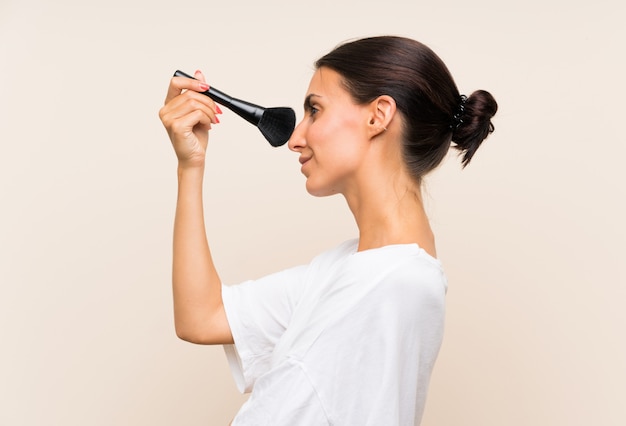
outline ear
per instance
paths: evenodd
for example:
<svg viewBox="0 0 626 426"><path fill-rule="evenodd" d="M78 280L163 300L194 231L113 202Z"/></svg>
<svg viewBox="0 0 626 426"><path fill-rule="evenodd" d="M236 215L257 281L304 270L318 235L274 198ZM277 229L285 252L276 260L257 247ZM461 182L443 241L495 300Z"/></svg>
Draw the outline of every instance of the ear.
<svg viewBox="0 0 626 426"><path fill-rule="evenodd" d="M385 95L381 95L369 104L369 110L368 133L372 138L386 132L389 126L396 113L396 102L391 96Z"/></svg>

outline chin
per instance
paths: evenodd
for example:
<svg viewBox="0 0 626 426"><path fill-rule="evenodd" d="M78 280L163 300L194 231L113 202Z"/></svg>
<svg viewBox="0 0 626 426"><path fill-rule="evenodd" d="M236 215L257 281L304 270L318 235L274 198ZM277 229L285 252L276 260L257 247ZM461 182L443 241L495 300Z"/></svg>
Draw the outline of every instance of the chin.
<svg viewBox="0 0 626 426"><path fill-rule="evenodd" d="M334 188L322 185L317 185L309 179L307 179L306 184L306 189L309 194L316 197L324 197L338 194L340 192Z"/></svg>

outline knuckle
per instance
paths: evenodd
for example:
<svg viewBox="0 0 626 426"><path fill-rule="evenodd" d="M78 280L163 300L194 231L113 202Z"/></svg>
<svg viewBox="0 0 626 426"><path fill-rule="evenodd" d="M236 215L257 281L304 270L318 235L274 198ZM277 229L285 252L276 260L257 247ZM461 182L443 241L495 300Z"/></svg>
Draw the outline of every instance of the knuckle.
<svg viewBox="0 0 626 426"><path fill-rule="evenodd" d="M184 130L185 126L181 121L175 121L171 123L170 122L169 128L170 126L171 131L175 133L180 133Z"/></svg>
<svg viewBox="0 0 626 426"><path fill-rule="evenodd" d="M189 99L188 103L190 107L192 107L193 110L198 110L202 108L202 106L201 102L196 99L192 97L192 98Z"/></svg>

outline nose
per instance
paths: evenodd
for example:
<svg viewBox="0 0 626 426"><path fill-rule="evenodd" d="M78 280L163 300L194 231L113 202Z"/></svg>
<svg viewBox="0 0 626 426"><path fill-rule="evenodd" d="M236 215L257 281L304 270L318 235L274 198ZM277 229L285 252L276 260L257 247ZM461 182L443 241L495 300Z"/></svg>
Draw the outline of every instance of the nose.
<svg viewBox="0 0 626 426"><path fill-rule="evenodd" d="M306 141L304 135L304 120L302 120L295 128L288 142L288 146L290 150L296 152L300 152L306 145Z"/></svg>

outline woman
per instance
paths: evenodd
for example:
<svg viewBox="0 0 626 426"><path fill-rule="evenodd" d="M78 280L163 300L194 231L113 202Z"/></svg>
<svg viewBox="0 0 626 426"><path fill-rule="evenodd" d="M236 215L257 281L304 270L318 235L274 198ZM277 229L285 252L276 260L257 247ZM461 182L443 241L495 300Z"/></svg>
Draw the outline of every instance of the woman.
<svg viewBox="0 0 626 426"><path fill-rule="evenodd" d="M220 108L200 92L209 89L200 71L195 80L176 77L171 80L166 102L160 113L178 158L179 189L175 221L173 279L176 332L181 339L204 344L224 344L239 389L253 392L234 420L232 425L418 425L422 416L428 382L442 340L446 279L436 255L435 242L423 205L420 187L423 177L441 162L451 145L463 153L462 164L466 166L485 137L494 130L490 120L498 109L490 93L480 90L467 97L460 95L445 65L429 48L411 39L387 36L362 39L341 45L318 60L305 100L305 115L294 131L287 146L298 154L308 193L317 196L343 194L360 230L358 237L318 256L310 263L236 286L223 286L211 258L203 220L202 181L210 126L219 122Z"/></svg>

